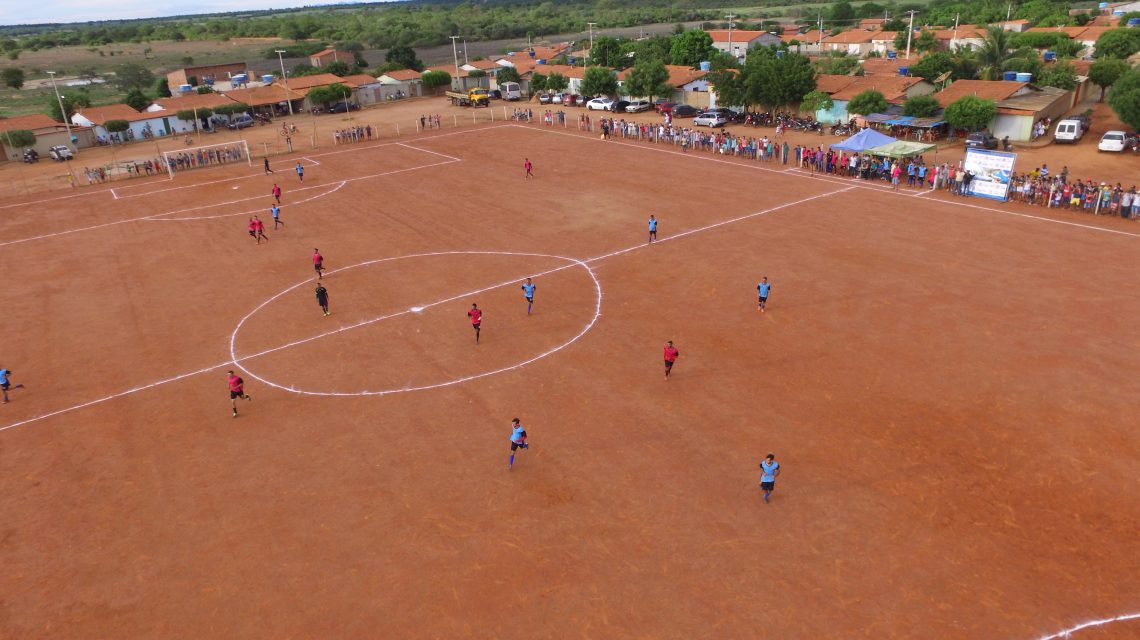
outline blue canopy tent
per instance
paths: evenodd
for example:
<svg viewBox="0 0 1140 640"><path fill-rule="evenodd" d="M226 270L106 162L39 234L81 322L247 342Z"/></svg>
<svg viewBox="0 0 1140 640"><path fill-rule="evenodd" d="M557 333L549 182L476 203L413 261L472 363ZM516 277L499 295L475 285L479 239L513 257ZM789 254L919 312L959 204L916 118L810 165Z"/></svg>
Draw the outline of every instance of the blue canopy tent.
<svg viewBox="0 0 1140 640"><path fill-rule="evenodd" d="M830 148L834 150L843 150L855 152L862 152L877 147L896 142L896 139L878 132L872 129L867 128L852 136L840 143L831 145Z"/></svg>

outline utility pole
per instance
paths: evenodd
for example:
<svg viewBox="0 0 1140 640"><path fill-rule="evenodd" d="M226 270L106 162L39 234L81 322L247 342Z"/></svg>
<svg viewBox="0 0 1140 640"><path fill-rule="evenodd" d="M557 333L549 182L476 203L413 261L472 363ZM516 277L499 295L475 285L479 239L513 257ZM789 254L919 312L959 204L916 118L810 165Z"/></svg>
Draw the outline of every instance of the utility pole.
<svg viewBox="0 0 1140 640"><path fill-rule="evenodd" d="M70 125L70 119L65 109L55 81L55 71L47 71L46 73L50 76L52 85L60 107L61 115L63 119L68 136L68 143L75 147L74 150L77 156L79 146L72 142L72 133Z"/></svg>
<svg viewBox="0 0 1140 640"><path fill-rule="evenodd" d="M294 115L292 104L292 102L289 98L290 90L289 92L287 77L283 63L283 59L282 55L287 51L284 50L275 50L279 57L279 61L282 74L284 92L289 111L290 116Z"/></svg>
<svg viewBox="0 0 1140 640"><path fill-rule="evenodd" d="M817 47L817 55L822 55L823 51L822 50L823 26L822 18L822 14L817 14L817 17L819 29Z"/></svg>
<svg viewBox="0 0 1140 640"><path fill-rule="evenodd" d="M1007 17L1006 22L1009 22L1011 18L1012 10L1012 3L1009 3L1007 10ZM1003 25L1003 30L1005 27L1005 25Z"/></svg>
<svg viewBox="0 0 1140 640"><path fill-rule="evenodd" d="M453 46L453 54L455 70L456 71L453 87L455 90L459 90L460 84L459 86L460 72L458 63L457 48L457 40L461 37L457 35L449 36L451 38Z"/></svg>
<svg viewBox="0 0 1140 640"><path fill-rule="evenodd" d="M914 9L909 11L910 16L908 28L908 32L906 52L905 58L909 59L910 55L912 39L913 35L913 26L914 16L916 12Z"/></svg>
<svg viewBox="0 0 1140 640"><path fill-rule="evenodd" d="M733 21L736 16L735 14L729 14L725 16L728 20L728 53L736 59L733 49L732 44L732 37Z"/></svg>
<svg viewBox="0 0 1140 640"><path fill-rule="evenodd" d="M463 42L464 46L464 56L465 64L469 64L468 54L467 49L466 41L464 38Z"/></svg>
<svg viewBox="0 0 1140 640"><path fill-rule="evenodd" d="M955 22L952 39L950 45L952 49L957 39L957 31L959 26L959 22L960 14L956 14Z"/></svg>
<svg viewBox="0 0 1140 640"><path fill-rule="evenodd" d="M592 49L594 45L594 39L593 30L597 23L595 22L588 22L590 43L590 49L587 58L588 63L592 63Z"/></svg>

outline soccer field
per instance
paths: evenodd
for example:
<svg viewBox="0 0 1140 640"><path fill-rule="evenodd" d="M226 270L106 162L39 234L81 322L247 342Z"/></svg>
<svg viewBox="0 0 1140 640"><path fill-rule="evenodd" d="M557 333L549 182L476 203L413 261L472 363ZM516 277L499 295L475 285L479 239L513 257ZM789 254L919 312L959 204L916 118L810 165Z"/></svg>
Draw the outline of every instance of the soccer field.
<svg viewBox="0 0 1140 640"><path fill-rule="evenodd" d="M273 176L243 163L66 195L0 202L1 300L7 313L0 367L13 369L11 403L0 406L0 638L328 637L425 638L1044 638L1085 622L1103 621L1072 638L1140 638L1140 613L1140 440L1137 271L1140 235L1126 222L912 192L717 155L532 126L506 124L357 145L275 161ZM760 500L758 464L771 451L783 467L770 505ZM231 418L225 371L238 370L252 398ZM532 445L507 472L511 418L518 416ZM313 249L324 255L331 316L316 305ZM669 339L682 353L668 382L663 379L662 346ZM245 231L251 215L268 221L269 242L255 244ZM282 186L281 229L273 231L269 211L273 183ZM765 275L773 285L766 313L756 310L756 284ZM465 314L473 302L485 311L478 345ZM538 286L532 316L519 286L527 276ZM649 214L660 220L658 242L646 244ZM536 178L524 181L523 158L533 161Z"/></svg>

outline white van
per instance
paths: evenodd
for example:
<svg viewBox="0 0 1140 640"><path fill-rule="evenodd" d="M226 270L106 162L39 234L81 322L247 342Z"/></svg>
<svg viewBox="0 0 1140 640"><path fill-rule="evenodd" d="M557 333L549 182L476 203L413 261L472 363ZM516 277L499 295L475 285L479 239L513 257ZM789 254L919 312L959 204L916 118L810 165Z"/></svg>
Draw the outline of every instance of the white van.
<svg viewBox="0 0 1140 640"><path fill-rule="evenodd" d="M515 82L504 82L499 85L499 90L503 100L512 101L516 101L521 99L521 88L519 83Z"/></svg>
<svg viewBox="0 0 1140 640"><path fill-rule="evenodd" d="M1054 136L1054 141L1057 143L1067 142L1068 143L1075 143L1079 141L1083 134L1083 128L1081 122L1075 119L1068 119L1060 122L1056 125Z"/></svg>

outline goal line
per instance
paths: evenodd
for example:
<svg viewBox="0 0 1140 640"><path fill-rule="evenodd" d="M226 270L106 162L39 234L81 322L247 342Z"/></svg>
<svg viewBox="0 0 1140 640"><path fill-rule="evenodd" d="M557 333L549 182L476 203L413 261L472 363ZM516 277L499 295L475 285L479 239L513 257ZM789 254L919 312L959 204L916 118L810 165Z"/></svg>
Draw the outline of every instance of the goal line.
<svg viewBox="0 0 1140 640"><path fill-rule="evenodd" d="M163 151L163 159L167 173L172 180L175 174L195 169L215 167L243 162L248 165L253 166L246 140L240 140L231 142L187 148L175 151Z"/></svg>

